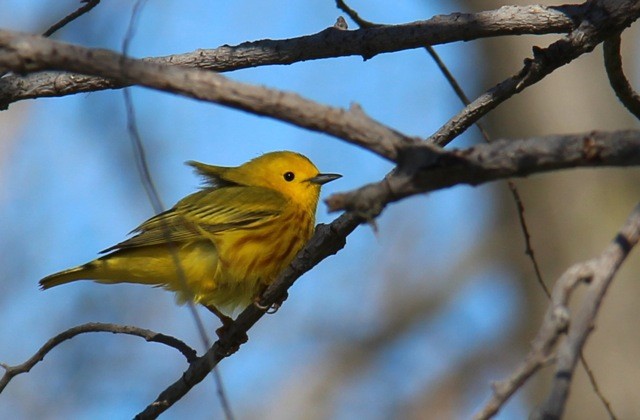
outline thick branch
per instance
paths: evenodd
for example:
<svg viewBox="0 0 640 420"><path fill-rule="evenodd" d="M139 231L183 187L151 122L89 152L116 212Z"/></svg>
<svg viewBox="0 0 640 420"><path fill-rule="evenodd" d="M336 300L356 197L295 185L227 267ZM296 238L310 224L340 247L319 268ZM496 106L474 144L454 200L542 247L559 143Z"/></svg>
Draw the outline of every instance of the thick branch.
<svg viewBox="0 0 640 420"><path fill-rule="evenodd" d="M328 225L321 224L317 226L315 234L291 264L263 294L258 305L251 305L245 309L231 325L221 335L220 339L201 357L194 361L178 380L165 389L145 410L137 415L135 419L154 419L185 395L190 389L203 380L212 369L223 359L236 351L246 338L247 331L266 313L266 309L283 300L287 293L288 288L303 274L308 271L324 259L336 253L344 247L348 235L363 221L353 214L345 213Z"/></svg>
<svg viewBox="0 0 640 420"><path fill-rule="evenodd" d="M441 189L460 184L476 185L500 179L525 176L554 170L579 167L620 166L640 165L640 131L635 130L582 133L573 135L557 135L517 140L500 140L466 149L436 152L432 149L422 150L422 145L408 148L400 156L398 169L379 182L367 185L351 192L335 194L326 199L330 211L343 210L354 211L367 219L375 218L388 203L413 195Z"/></svg>
<svg viewBox="0 0 640 420"><path fill-rule="evenodd" d="M526 59L523 69L515 75L503 81L480 96L451 119L426 141L443 147L467 129L482 117L515 94L536 83L560 67L565 65L585 53L591 52L597 45L613 34L620 32L640 17L640 2L629 0L600 0L585 3L585 14L579 26L567 36L555 42L545 49L534 47L533 51L534 55L533 59Z"/></svg>
<svg viewBox="0 0 640 420"><path fill-rule="evenodd" d="M20 374L29 372L36 364L43 360L46 355L59 344L76 336L81 334L95 332L108 332L116 334L124 334L136 336L143 338L149 342L154 342L163 344L176 349L182 353L190 363L196 360L197 352L177 338L149 330L131 326L125 326L113 324L95 323L87 323L69 329L57 335L49 340L30 358L22 364L14 366L2 365L5 370L4 374L0 380L0 394L12 378Z"/></svg>
<svg viewBox="0 0 640 420"><path fill-rule="evenodd" d="M225 45L215 49L204 49L189 53L147 59L159 63L202 68L222 72L257 66L290 64L303 61L335 57L358 55L368 59L378 54L459 41L466 41L486 37L508 35L561 33L569 32L582 17L582 8L578 6L548 7L533 5L529 6L505 6L496 10L470 14L458 13L442 16L436 16L428 20L400 25L384 25L374 28L345 31L329 28L312 35L280 40L262 40L242 43L236 46ZM13 76L0 79L0 103L5 107L14 102L25 99L48 96L60 96L82 92L123 87L127 82L70 74L46 73L23 77Z"/></svg>
<svg viewBox="0 0 640 420"><path fill-rule="evenodd" d="M0 66L16 72L32 72L47 69L64 70L111 78L120 83L135 84L221 104L234 108L276 118L308 129L330 134L366 148L390 160L396 160L398 149L405 145L414 144L419 140L410 138L370 118L356 104L349 110L321 105L296 94L237 82L209 71L155 63L128 58L111 51L86 48L54 41L41 37L0 30Z"/></svg>

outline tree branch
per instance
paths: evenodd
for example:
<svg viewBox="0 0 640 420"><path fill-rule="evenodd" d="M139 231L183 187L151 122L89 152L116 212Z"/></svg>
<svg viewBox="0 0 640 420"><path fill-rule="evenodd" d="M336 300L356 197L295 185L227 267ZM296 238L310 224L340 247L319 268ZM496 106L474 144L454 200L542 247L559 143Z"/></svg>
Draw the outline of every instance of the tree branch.
<svg viewBox="0 0 640 420"><path fill-rule="evenodd" d="M125 326L113 324L97 323L87 323L69 329L48 340L33 356L23 363L15 366L9 366L5 364L0 365L6 370L0 381L0 394L12 378L20 374L29 372L36 364L43 360L45 356L59 344L76 336L81 334L95 332L108 332L116 334L124 334L136 336L143 338L149 342L154 342L164 344L177 350L184 355L188 362L191 363L197 358L197 352L177 338L149 330L131 326Z"/></svg>
<svg viewBox="0 0 640 420"><path fill-rule="evenodd" d="M246 339L246 333L266 312L267 308L282 301L286 296L288 288L301 276L327 257L336 253L345 246L347 237L363 220L353 214L346 213L335 219L330 225L319 224L314 235L304 248L298 254L292 263L280 274L275 282L271 284L263 294L258 305L249 305L230 326L221 333L220 338L206 353L193 362L180 378L168 387L143 411L137 415L135 419L154 419L186 394L190 389L203 380L212 369L223 359L234 353Z"/></svg>
<svg viewBox="0 0 640 420"><path fill-rule="evenodd" d="M557 352L556 372L547 399L539 411L535 413L534 418L560 418L564 410L577 360L578 360L588 337L594 329L595 319L600 308L602 301L618 270L640 238L640 204L638 204L624 225L611 243L599 257L583 264L589 272L587 292L578 311L576 316L572 319L566 339L559 346Z"/></svg>
<svg viewBox="0 0 640 420"><path fill-rule="evenodd" d="M361 146L393 161L397 156L397 150L404 145L415 144L420 140L408 137L370 118L355 104L349 110L321 105L296 94L238 82L209 71L155 63L126 57L111 51L86 48L54 41L36 36L0 30L0 67L8 68L16 72L31 72L47 69L65 70L111 78L120 83L133 84L175 93L196 99L214 102L234 108L279 119L304 128L329 134Z"/></svg>
<svg viewBox="0 0 640 420"><path fill-rule="evenodd" d="M610 83L617 96L622 103L636 118L640 119L640 96L634 90L624 74L622 66L622 59L620 53L621 38L619 33L605 40L603 45L604 59L605 66Z"/></svg>
<svg viewBox="0 0 640 420"><path fill-rule="evenodd" d="M268 39L242 43L236 46L225 45L215 49L202 49L189 53L146 59L158 63L200 68L223 72L258 66L290 64L303 61L357 55L367 59L379 54L421 47L427 44L432 45L497 36L531 34L565 33L573 29L582 17L582 6L568 6L548 7L533 5L529 6L505 6L500 9L471 14L457 13L434 17L428 20L399 25L384 25L374 28L345 31L330 27L315 34L288 39L276 40ZM62 96L76 93L124 87L128 82L78 74L49 73L25 76L11 76L0 79L0 109L20 100L41 97Z"/></svg>
<svg viewBox="0 0 640 420"><path fill-rule="evenodd" d="M555 135L517 140L500 140L466 149L436 152L432 149L423 150L424 145L414 146L401 151L398 168L380 182L369 184L350 192L334 194L325 200L330 211L345 210L352 211L369 220L377 216L387 204L415 194L424 193L461 184L478 185L486 182L513 177L521 177L554 170L579 167L624 166L640 165L640 131L635 130L608 132L594 132L569 135Z"/></svg>
<svg viewBox="0 0 640 420"><path fill-rule="evenodd" d="M584 53L591 52L595 47L616 32L620 32L640 17L640 3L632 0L602 0L586 2L585 13L579 26L564 38L555 42L545 49L534 47L532 59L526 59L522 70L485 92L459 113L453 117L435 133L426 141L443 147L467 129L482 117L515 94L536 83L560 67L567 64Z"/></svg>
<svg viewBox="0 0 640 420"><path fill-rule="evenodd" d="M598 257L575 265L567 270L555 284L552 295L552 300L539 331L525 360L508 379L494 385L494 395L481 411L476 415L475 419L487 419L495 415L502 406L526 381L530 377L546 363L552 359L556 343L562 334L567 333L566 339L560 344L555 352L556 373L547 399L541 408L533 412L531 418L536 419L550 419L561 418L569 391L575 367L588 337L593 329L595 319L605 294L619 268L640 238L640 203L634 209L614 239ZM588 284L586 294L582 300L575 316L571 318L567 306L572 293L578 285L583 283Z"/></svg>

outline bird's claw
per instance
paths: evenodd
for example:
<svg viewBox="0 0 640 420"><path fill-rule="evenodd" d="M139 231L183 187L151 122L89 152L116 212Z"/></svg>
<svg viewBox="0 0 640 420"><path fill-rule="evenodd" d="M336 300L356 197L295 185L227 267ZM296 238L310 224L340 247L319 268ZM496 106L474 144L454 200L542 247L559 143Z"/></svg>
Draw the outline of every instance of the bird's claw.
<svg viewBox="0 0 640 420"><path fill-rule="evenodd" d="M288 293L285 292L284 296L276 302L270 305L262 305L260 302L260 297L256 297L253 302L256 307L261 310L268 314L275 314L279 309L282 305L282 304L288 297Z"/></svg>

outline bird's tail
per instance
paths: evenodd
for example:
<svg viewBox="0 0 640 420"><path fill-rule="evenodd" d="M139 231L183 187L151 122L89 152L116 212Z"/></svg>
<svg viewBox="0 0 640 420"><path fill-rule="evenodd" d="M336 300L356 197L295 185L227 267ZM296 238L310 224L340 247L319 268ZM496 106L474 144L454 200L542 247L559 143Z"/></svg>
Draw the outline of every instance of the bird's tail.
<svg viewBox="0 0 640 420"><path fill-rule="evenodd" d="M89 262L89 263L62 271L48 276L39 281L40 289L44 290L63 284L79 280L94 279L95 266L95 262Z"/></svg>

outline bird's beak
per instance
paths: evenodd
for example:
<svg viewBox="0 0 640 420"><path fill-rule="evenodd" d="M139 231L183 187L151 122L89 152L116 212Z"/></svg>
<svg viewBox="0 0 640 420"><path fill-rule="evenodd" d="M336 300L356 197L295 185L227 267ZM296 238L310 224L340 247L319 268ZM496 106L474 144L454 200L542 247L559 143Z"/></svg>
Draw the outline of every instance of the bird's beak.
<svg viewBox="0 0 640 420"><path fill-rule="evenodd" d="M322 185L342 177L342 175L338 174L323 174L321 173L312 178L308 179L308 182L319 185Z"/></svg>

